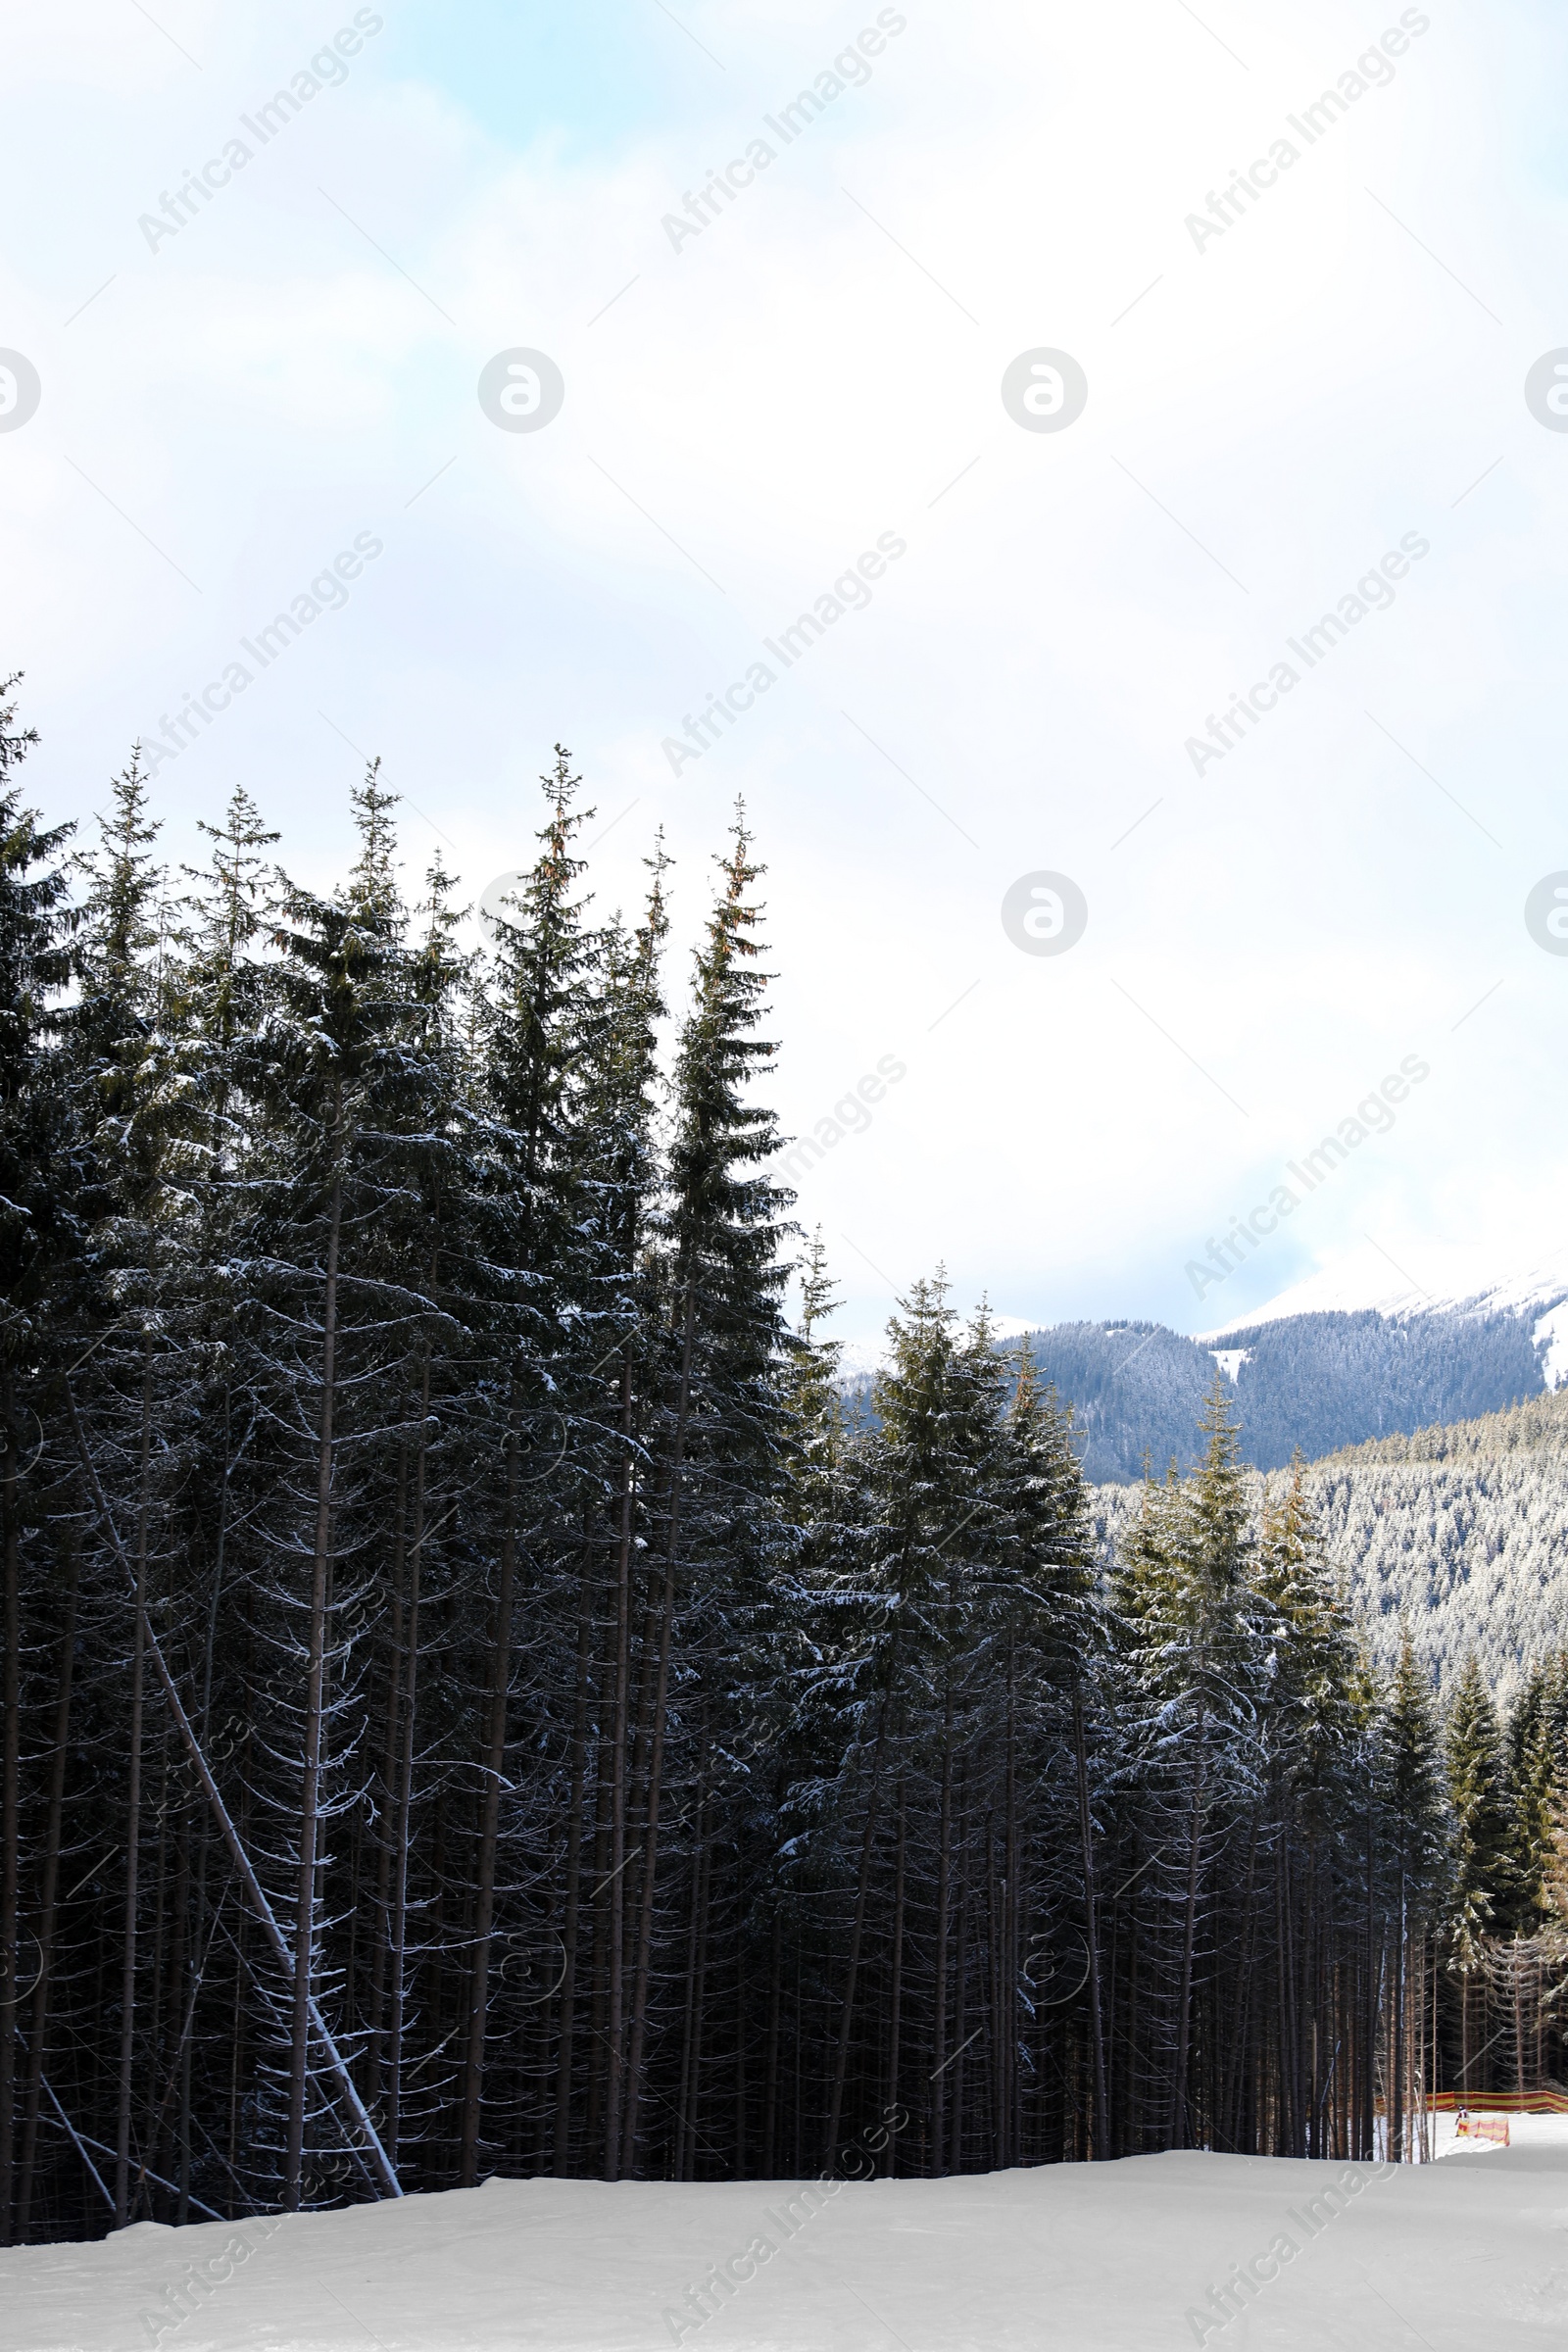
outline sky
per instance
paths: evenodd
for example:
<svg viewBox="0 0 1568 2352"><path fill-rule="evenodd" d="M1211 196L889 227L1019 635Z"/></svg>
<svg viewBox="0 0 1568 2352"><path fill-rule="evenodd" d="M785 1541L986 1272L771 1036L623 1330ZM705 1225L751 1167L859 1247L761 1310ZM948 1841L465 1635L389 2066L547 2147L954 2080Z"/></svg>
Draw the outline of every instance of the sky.
<svg viewBox="0 0 1568 2352"><path fill-rule="evenodd" d="M1021 1322L1147 1317L1204 1332L1313 1277L1365 1266L1369 1296L1568 1258L1563 1188L1568 958L1550 921L1568 867L1561 709L1568 559L1568 337L1562 11L1526 0L1482 11L1325 1L1296 21L1245 0L819 5L817 0L577 0L577 5L32 0L0 8L8 86L0 160L0 672L21 667L31 796L84 831L139 738L172 867L241 783L279 831L289 871L324 885L353 856L349 794L369 754L401 801L410 894L439 852L471 898L528 859L557 742L581 773L597 906L636 906L658 828L675 858L674 1000L739 797L765 866L778 1105L803 1225L821 1227L844 1297L838 1329L870 1344L912 1280L944 1264L956 1299Z"/></svg>

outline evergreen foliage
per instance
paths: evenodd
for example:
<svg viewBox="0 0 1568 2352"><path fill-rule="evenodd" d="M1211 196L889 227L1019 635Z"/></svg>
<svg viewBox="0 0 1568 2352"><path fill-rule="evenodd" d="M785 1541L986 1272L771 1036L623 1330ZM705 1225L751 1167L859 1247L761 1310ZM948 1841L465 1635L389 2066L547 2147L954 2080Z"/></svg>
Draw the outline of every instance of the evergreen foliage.
<svg viewBox="0 0 1568 2352"><path fill-rule="evenodd" d="M1105 1560L1073 1415L1026 1348L1005 1353L985 1306L961 1321L940 1270L900 1301L869 1417L844 1408L821 1238L801 1249L798 1328L784 1314L798 1238L776 1179L759 866L740 811L664 1052L669 864L658 849L636 915L599 917L584 887L578 780L558 746L530 867L482 951L466 952L452 878L437 864L407 903L390 794L372 765L353 797L359 857L339 888L311 892L272 869L264 816L238 793L174 889L137 761L114 781L96 848L74 866L19 797L27 735L0 715L0 2237L10 2242L547 2173L693 2180L801 2174L855 2160L908 2175L1190 2146L1308 2154L1408 2153L1423 2087L1482 2065L1521 2082L1560 2063L1556 1986L1568 1933L1568 1662L1544 1658L1504 1724L1473 1664L1441 1722L1419 1643L1381 1669L1351 1613L1312 1470L1258 1488L1223 1379L1210 1381L1191 1468L1144 1481Z"/></svg>
<svg viewBox="0 0 1568 2352"><path fill-rule="evenodd" d="M1489 1687L1502 1699L1520 1698L1532 1673L1568 1641L1568 1389L1468 1422L1377 1441L1302 1465L1302 1496L1320 1529L1326 1552L1348 1591L1379 1669L1392 1673L1407 1635L1423 1673L1446 1692L1473 1651ZM1092 1504L1102 1549L1122 1542L1142 1507L1138 1488L1096 1488ZM1263 1482L1253 1474L1248 1487L1253 1510L1260 1510Z"/></svg>

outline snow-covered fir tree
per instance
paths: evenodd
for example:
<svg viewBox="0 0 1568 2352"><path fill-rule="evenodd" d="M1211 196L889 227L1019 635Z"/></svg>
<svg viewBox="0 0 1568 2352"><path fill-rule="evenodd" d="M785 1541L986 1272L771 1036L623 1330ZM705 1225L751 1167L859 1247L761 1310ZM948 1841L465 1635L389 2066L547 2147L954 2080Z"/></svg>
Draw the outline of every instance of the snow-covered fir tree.
<svg viewBox="0 0 1568 2352"><path fill-rule="evenodd" d="M243 792L202 829L204 863L172 877L139 764L111 781L97 839L76 862L22 797L27 733L0 713L0 2238L13 2242L549 2173L717 2180L845 2170L927 2175L1185 2146L1321 2155L1414 2152L1432 2084L1533 2082L1559 2068L1568 1910L1568 1662L1545 1618L1568 1497L1568 1412L1556 1401L1259 1479L1240 1466L1233 1391L1216 1382L1182 1472L1092 1493L1071 1405L935 1272L900 1299L865 1411L845 1406L827 1249L797 1234L779 1182L759 857L740 813L680 988L663 971L676 876L656 842L642 905L599 910L578 844L588 813L565 750L543 776L533 863L477 946L449 873L404 889L393 797L373 764L350 799L358 854L338 884L306 890L272 865L276 837Z"/></svg>

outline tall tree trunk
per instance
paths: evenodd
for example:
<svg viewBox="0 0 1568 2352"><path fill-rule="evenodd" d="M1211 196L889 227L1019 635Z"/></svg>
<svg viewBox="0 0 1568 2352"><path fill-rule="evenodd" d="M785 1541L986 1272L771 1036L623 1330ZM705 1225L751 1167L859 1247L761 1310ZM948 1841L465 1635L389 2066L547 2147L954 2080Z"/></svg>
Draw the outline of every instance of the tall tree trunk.
<svg viewBox="0 0 1568 2352"><path fill-rule="evenodd" d="M1364 1899L1364 1938L1365 1970L1363 1992L1361 2091L1359 2120L1361 2144L1358 2154L1359 2161L1372 2161L1376 2154L1375 2098L1376 2037L1379 1992L1375 1941L1373 1807L1367 1804Z"/></svg>
<svg viewBox="0 0 1568 2352"><path fill-rule="evenodd" d="M692 1868L692 1892L686 1976L687 1993L684 2016L674 2178L681 2180L694 2180L699 2134L697 2118L701 2099L701 2072L704 2041L705 2001L710 1944L710 1849L707 1827L709 1758L706 1740L700 1764Z"/></svg>
<svg viewBox="0 0 1568 2352"><path fill-rule="evenodd" d="M952 1747L953 1698L950 1667L945 1677L935 1952L932 2087L931 2159L934 2173L939 2177L945 2172L947 2066L947 2013L952 1867Z"/></svg>
<svg viewBox="0 0 1568 2352"><path fill-rule="evenodd" d="M127 1823L125 1915L122 1972L122 2019L117 2124L115 2197L115 2227L123 2229L131 2221L129 2169L136 2010L136 1980L140 1843L140 1797L142 1762L149 1516L148 1483L152 1423L151 1334L144 1339L134 1631L130 1690L130 1721L126 1798Z"/></svg>
<svg viewBox="0 0 1568 2352"><path fill-rule="evenodd" d="M53 1972L60 1859L74 1676L79 1559L74 1529L68 1522L65 1613L58 1665L38 1928L38 1973L32 1995L17 2236L25 2241L33 2190L44 2056L44 2045Z"/></svg>
<svg viewBox="0 0 1568 2352"><path fill-rule="evenodd" d="M20 1560L13 1381L8 1365L0 1400L3 1417L4 1465L0 1491L4 1513L3 1698L4 1715L3 1759L0 1763L0 2245L11 2245L15 2191L16 2059L20 1979L21 1757L21 1626Z"/></svg>
<svg viewBox="0 0 1568 2352"><path fill-rule="evenodd" d="M781 2014L782 1914L775 1894L772 1919L768 2004L767 2047L762 2132L762 2177L770 2180L776 2177L775 2139L778 2096Z"/></svg>
<svg viewBox="0 0 1568 2352"><path fill-rule="evenodd" d="M1075 1674L1073 1684L1073 1729L1088 1950L1094 2110L1094 2155L1102 2159L1110 2153L1104 2062L1104 2041L1102 2018L1102 1993L1093 1827L1088 1785L1087 1756L1080 1682Z"/></svg>
<svg viewBox="0 0 1568 2352"><path fill-rule="evenodd" d="M366 2069L367 2096L373 2106L381 2103L386 2057L392 1908L393 1839L387 1829L395 1811L406 1645L407 1508L408 1448L406 1440L399 1445L394 1492L390 1603L379 1778L382 1796L376 1853L373 1910L376 1932L370 1974Z"/></svg>
<svg viewBox="0 0 1568 2352"><path fill-rule="evenodd" d="M231 1439L231 1393L225 1388L222 1400L221 1433L223 1467L211 1594L206 1617L200 1706L195 1734L203 1749L209 1747L218 1629L226 1566L231 1483L235 1464ZM189 2221L193 2110L194 2005L203 1962L197 1962L198 1973L190 1991L191 2015L182 2045L179 2087L179 2147L177 2227ZM207 1887L211 1846L211 1824L207 1808L201 1808L196 1827L196 1854L191 1948L193 1955L205 1951L207 1942Z"/></svg>
<svg viewBox="0 0 1568 2352"><path fill-rule="evenodd" d="M970 2036L965 2032L967 2021L969 1894L967 1876L967 1776L960 1770L957 1806L958 1822L956 1884L956 1945L955 1978L956 2013L950 2084L951 2094L950 2151L945 2170L956 2175L962 2169L965 2059Z"/></svg>
<svg viewBox="0 0 1568 2352"><path fill-rule="evenodd" d="M564 2176L568 2167L571 2117L570 2098L574 2054L582 1855L588 1740L587 1736L592 1663L593 1589L591 1541L585 1527L579 1586L574 1708L571 1746L571 1778L568 1804L565 1909L564 1923L564 1967L561 1986L553 2163L557 2176Z"/></svg>
<svg viewBox="0 0 1568 2352"><path fill-rule="evenodd" d="M1398 1905L1396 1934L1398 1941L1394 1949L1394 1982L1390 1990L1390 2055L1394 2061L1387 2089L1387 2108L1390 2112L1390 2163L1401 2164L1405 2150L1405 1861L1402 1850L1398 1860Z"/></svg>
<svg viewBox="0 0 1568 2352"><path fill-rule="evenodd" d="M507 1445L506 1506L491 1650L491 1668L475 1908L474 1941L461 2122L460 2185L472 2187L477 2180L484 2082L491 1948L493 1937L501 1793L506 1760L514 1603L517 1561L518 1442L515 1392Z"/></svg>
<svg viewBox="0 0 1568 2352"><path fill-rule="evenodd" d="M676 1588L676 1565L681 1509L683 1466L690 1405L695 1324L695 1274L688 1268L684 1291L682 1345L675 1428L670 1452L667 1532L660 1624L658 1669L653 1695L653 1716L630 2040L625 2088L621 2171L629 2176L635 2169L651 1970L666 1708Z"/></svg>
<svg viewBox="0 0 1568 2352"><path fill-rule="evenodd" d="M1200 1724L1199 1755L1192 1788L1189 1836L1188 1880L1185 1899L1177 2015L1177 2042L1174 2068L1170 2146L1176 2150L1189 2144L1189 2076L1191 2041L1192 1998L1202 1821L1202 1802L1206 1765L1206 1724Z"/></svg>
<svg viewBox="0 0 1568 2352"><path fill-rule="evenodd" d="M425 1531L425 1489L431 1367L427 1349L422 1360L419 1403L420 1424L416 1452L412 1537L409 1553L402 1741L393 1835L392 1904L389 1963L390 2016L386 2077L387 2147L393 2164L397 2163L402 2125L404 2047L407 2007L407 1938L415 1767L416 1750L422 1553Z"/></svg>
<svg viewBox="0 0 1568 2352"><path fill-rule="evenodd" d="M822 2156L823 2169L831 2168L837 2146L852 2034L858 1979L862 1946L887 1721L892 1691L885 1692L879 1712L858 1863L857 1893L849 1957L843 1993L827 2128ZM896 1671L896 1635L891 1672Z"/></svg>
<svg viewBox="0 0 1568 2352"><path fill-rule="evenodd" d="M298 2210L301 2198L312 2007L315 1995L316 1913L318 1875L319 1806L323 1757L323 1705L326 1623L332 1522L339 1255L342 1214L342 1169L335 1173L330 1199L322 1325L321 1389L318 1444L317 1502L308 1637L305 1745L302 1773L295 1917L295 1945L283 2202L286 2210ZM341 1128L341 1092L334 1106L334 1131Z"/></svg>
<svg viewBox="0 0 1568 2352"><path fill-rule="evenodd" d="M630 1616L634 1482L632 1371L629 1357L622 1362L620 1390L621 1449L616 1539L613 1694L611 1725L612 1756L610 1878L609 1882L607 2068L603 2169L608 2181L619 2177L623 2082L625 1919L625 1871L627 1867L627 1754L629 1734Z"/></svg>
<svg viewBox="0 0 1568 2352"><path fill-rule="evenodd" d="M906 1871L906 1815L905 1779L901 1770L898 1783L898 1818L892 1932L892 1979L889 2007L888 2043L888 2108L896 2114L899 2104ZM891 2179L897 2168L897 2138L890 2135L885 2172Z"/></svg>

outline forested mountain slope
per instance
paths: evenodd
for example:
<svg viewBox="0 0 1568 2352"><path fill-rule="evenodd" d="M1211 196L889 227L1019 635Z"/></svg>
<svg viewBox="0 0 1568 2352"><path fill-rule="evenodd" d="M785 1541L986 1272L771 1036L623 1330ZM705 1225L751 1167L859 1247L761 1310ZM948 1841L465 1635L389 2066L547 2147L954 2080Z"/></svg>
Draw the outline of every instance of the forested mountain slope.
<svg viewBox="0 0 1568 2352"><path fill-rule="evenodd" d="M1214 1379L1214 1357L1203 1346L1157 1323L1143 1321L1107 1324L1071 1323L1029 1334L1027 1343L1042 1373L1073 1406L1077 1443L1089 1479L1135 1481L1141 1477L1146 1455L1159 1472L1173 1456L1188 1467L1194 1455L1204 1401Z"/></svg>
<svg viewBox="0 0 1568 2352"><path fill-rule="evenodd" d="M1030 1331L1024 1339L1044 1379L1074 1406L1075 1437L1087 1478L1096 1483L1137 1482L1149 1462L1159 1475L1173 1458L1186 1470L1195 1461L1196 1433L1218 1361L1232 1385L1246 1461L1257 1470L1281 1469L1298 1449L1310 1459L1372 1439L1468 1420L1548 1393L1557 1376L1555 1314L1539 1298L1512 1302L1494 1297L1414 1312L1334 1308L1276 1316L1195 1340L1152 1321L1078 1322ZM872 1378L864 1372L844 1385L857 1417L870 1415Z"/></svg>
<svg viewBox="0 0 1568 2352"><path fill-rule="evenodd" d="M1067 1323L1029 1334L1028 1343L1043 1373L1074 1405L1086 1474L1093 1481L1137 1480L1147 1453L1158 1473L1173 1456L1186 1468L1193 1458L1194 1435L1218 1357L1233 1383L1246 1459L1260 1470L1282 1467L1298 1447L1311 1458L1385 1434L1485 1414L1545 1390L1549 1342L1536 1301L1518 1307L1482 1302L1419 1312L1319 1311L1277 1317L1194 1341L1155 1323Z"/></svg>
<svg viewBox="0 0 1568 2352"><path fill-rule="evenodd" d="M1234 1351L1237 1411L1248 1432L1247 1455L1259 1469L1280 1466L1299 1447L1309 1458L1387 1434L1469 1419L1543 1393L1544 1375L1531 1314L1485 1308L1391 1316L1376 1311L1325 1312L1272 1320L1223 1335L1223 1348Z"/></svg>
<svg viewBox="0 0 1568 2352"><path fill-rule="evenodd" d="M1343 1572L1378 1663L1391 1667L1398 1652L1401 1622L1408 1626L1417 1657L1445 1690L1472 1649L1491 1687L1505 1696L1516 1688L1524 1668L1568 1638L1568 1392L1558 1391L1472 1420L1366 1442L1311 1463L1304 1488L1320 1518L1329 1558ZM1138 1514L1140 1489L1106 1485L1095 1496L1098 1522L1107 1543L1119 1536Z"/></svg>

